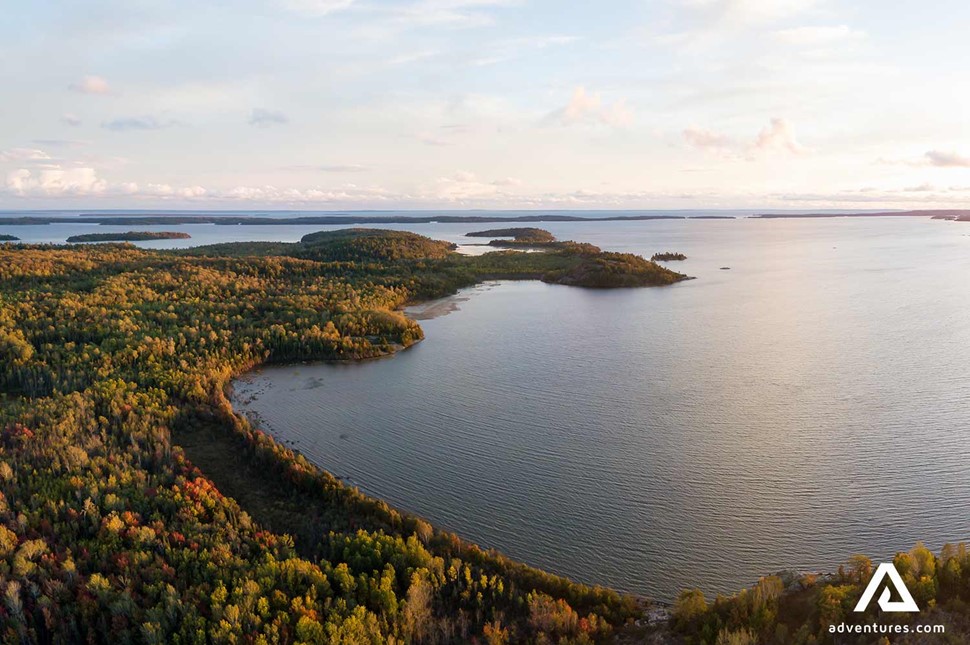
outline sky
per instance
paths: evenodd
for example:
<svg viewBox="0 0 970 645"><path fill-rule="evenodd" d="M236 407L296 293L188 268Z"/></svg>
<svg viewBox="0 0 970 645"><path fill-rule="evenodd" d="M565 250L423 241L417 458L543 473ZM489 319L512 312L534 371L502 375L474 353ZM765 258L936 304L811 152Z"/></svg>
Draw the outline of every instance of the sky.
<svg viewBox="0 0 970 645"><path fill-rule="evenodd" d="M967 207L970 203L970 79L964 68L970 57L970 2L939 0L905 3L874 0L195 0L21 0L5 4L0 31L0 208L291 209L851 209Z"/></svg>

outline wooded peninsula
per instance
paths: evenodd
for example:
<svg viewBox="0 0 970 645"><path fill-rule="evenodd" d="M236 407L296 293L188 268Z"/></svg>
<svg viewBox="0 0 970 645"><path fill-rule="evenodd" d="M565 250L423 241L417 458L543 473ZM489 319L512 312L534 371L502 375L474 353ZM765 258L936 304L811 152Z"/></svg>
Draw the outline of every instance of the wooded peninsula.
<svg viewBox="0 0 970 645"><path fill-rule="evenodd" d="M645 602L609 589L578 584L507 559L358 492L278 443L232 410L225 393L232 378L263 364L315 360L355 360L386 355L421 340L423 330L399 311L404 304L454 293L456 289L491 278L530 279L592 287L663 286L686 278L637 256L604 252L588 244L564 243L538 253L499 251L475 257L456 254L452 244L405 232L356 229L310 234L297 243L230 243L172 251L144 250L125 243L75 247L16 245L0 246L0 600L0 633L5 642L288 643L590 643L636 635ZM710 603L697 591L684 592L665 631L687 643L828 643L827 629L833 620L871 621L872 614L851 614L849 605L867 567L860 559L836 578L766 578L752 590ZM968 599L970 558L963 546L946 548L938 557L921 548L897 557L898 568L921 603L945 606L953 617Z"/></svg>

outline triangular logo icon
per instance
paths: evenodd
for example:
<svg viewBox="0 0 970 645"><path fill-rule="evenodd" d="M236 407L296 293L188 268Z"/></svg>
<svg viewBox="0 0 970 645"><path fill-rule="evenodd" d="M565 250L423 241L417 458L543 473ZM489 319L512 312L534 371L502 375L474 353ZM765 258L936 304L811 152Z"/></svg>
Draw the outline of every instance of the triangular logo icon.
<svg viewBox="0 0 970 645"><path fill-rule="evenodd" d="M918 612L919 608L894 565L890 563L882 563L878 567L854 610L856 612L862 612L866 610L884 578L888 576L890 581L895 588L901 600L891 601L891 593L888 585L878 599L878 605L883 612Z"/></svg>

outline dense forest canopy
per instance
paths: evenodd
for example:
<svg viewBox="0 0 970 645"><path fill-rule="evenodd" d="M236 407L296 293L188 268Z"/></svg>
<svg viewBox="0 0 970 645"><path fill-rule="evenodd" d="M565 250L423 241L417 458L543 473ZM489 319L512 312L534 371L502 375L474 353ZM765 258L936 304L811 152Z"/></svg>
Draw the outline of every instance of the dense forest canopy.
<svg viewBox="0 0 970 645"><path fill-rule="evenodd" d="M492 229L467 233L466 237L479 237L498 238L503 237L512 238L516 241L551 242L556 238L548 231L543 229L530 227L519 227L517 228L510 228Z"/></svg>
<svg viewBox="0 0 970 645"><path fill-rule="evenodd" d="M651 258L652 261L657 262L684 261L688 258L685 254L677 252L671 252L667 252L655 253Z"/></svg>
<svg viewBox="0 0 970 645"><path fill-rule="evenodd" d="M154 240L179 239L191 239L189 233L169 231L165 232L137 231L129 231L118 233L97 233L81 234L68 237L66 241L70 243L95 242L149 241Z"/></svg>
<svg viewBox="0 0 970 645"><path fill-rule="evenodd" d="M881 612L874 602L864 612L854 610L876 567L867 556L853 555L835 574L793 573L763 577L755 586L730 597L719 596L711 602L697 588L683 591L674 605L671 629L685 645L812 645L816 643L845 643L913 645L927 643L966 643L970 630L970 551L962 544L944 545L937 555L919 543L911 551L898 553L891 561L921 611L915 614Z"/></svg>

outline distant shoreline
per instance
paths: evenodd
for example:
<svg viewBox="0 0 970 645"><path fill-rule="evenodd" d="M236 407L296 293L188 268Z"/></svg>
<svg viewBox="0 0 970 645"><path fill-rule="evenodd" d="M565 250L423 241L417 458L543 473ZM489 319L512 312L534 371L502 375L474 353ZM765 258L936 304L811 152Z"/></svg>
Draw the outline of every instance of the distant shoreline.
<svg viewBox="0 0 970 645"><path fill-rule="evenodd" d="M0 218L0 226L64 224L92 224L117 226L207 224L228 226L235 225L329 225L352 226L366 224L410 224L465 223L538 222L587 222L709 219L722 220L738 219L736 215L616 215L601 217L539 213L540 214L505 217L494 215L424 215L420 216L398 215L336 215L289 217L281 218L242 215L149 215L107 216L103 215L66 217L62 216L31 216Z"/></svg>
<svg viewBox="0 0 970 645"><path fill-rule="evenodd" d="M970 210L955 210L925 210L893 211L866 213L771 213L751 215L752 219L793 219L798 218L805 219L850 218L909 217L926 217L934 219L941 219L961 221L970 221Z"/></svg>
<svg viewBox="0 0 970 645"><path fill-rule="evenodd" d="M221 214L217 212L123 212L119 214L100 213L71 215L49 215L34 211L24 211L24 215L16 215L11 211L0 211L0 226L67 224L86 224L114 226L179 225L204 224L226 226L242 225L253 226L267 225L346 226L391 224L521 223L658 221L764 219L809 219L919 217L956 221L970 221L970 209L917 209L913 210L859 211L782 212L725 211L706 214L695 212L603 211L597 210L561 212L538 211L530 213L519 211L468 211L461 215L427 211L404 211L396 214L388 211L349 211L354 214L335 213L303 215L298 211L283 211L287 216L275 217L267 216L268 210L248 213Z"/></svg>

